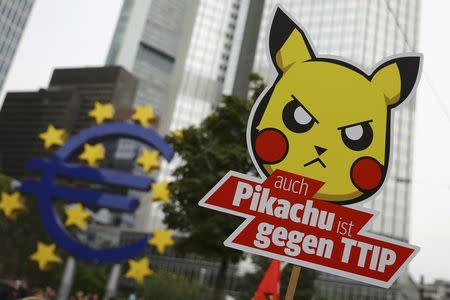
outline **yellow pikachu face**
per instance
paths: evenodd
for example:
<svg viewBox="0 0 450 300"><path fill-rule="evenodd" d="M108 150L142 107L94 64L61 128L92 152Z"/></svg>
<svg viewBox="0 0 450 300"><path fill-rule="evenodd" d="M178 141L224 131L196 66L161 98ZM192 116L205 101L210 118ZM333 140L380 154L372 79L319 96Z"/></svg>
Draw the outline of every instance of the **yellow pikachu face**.
<svg viewBox="0 0 450 300"><path fill-rule="evenodd" d="M380 188L385 178L389 159L391 126L391 110L409 97L417 82L421 64L421 55L407 55L394 58L383 63L369 75L356 67L340 60L317 57L303 30L292 21L279 7L275 14L270 33L269 48L273 62L278 72L278 76L271 87L266 90L256 103L249 121L249 144L251 152L260 172L267 175L278 169L317 179L325 183L314 198L344 204L354 203L366 199Z"/></svg>

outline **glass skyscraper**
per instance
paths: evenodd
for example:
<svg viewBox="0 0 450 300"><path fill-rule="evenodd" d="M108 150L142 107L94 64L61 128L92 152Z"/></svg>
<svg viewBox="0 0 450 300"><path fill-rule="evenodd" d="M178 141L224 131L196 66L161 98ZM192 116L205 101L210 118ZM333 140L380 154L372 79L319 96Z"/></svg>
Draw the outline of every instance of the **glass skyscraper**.
<svg viewBox="0 0 450 300"><path fill-rule="evenodd" d="M201 0L197 12L182 78L181 86L176 99L171 124L171 129L176 129L184 127L188 125L197 124L207 115L222 93L222 88L226 73L232 45L233 38L240 9L240 1L227 1Z"/></svg>
<svg viewBox="0 0 450 300"><path fill-rule="evenodd" d="M134 74L139 80L135 101L135 105L141 105L150 104L157 115L164 115L169 106L167 101L176 60L183 56L178 50L182 41L183 27L190 8L188 6L189 0L184 1L172 0L126 0L123 4L106 62L107 65L121 65ZM118 156L123 159L130 159L135 155L136 145L124 142L119 144Z"/></svg>
<svg viewBox="0 0 450 300"><path fill-rule="evenodd" d="M247 14L250 1L242 1L236 0L230 1L200 0L197 7L184 64L179 72L179 79L180 83L178 91L167 101L171 105L169 113L164 117L170 120L162 130L171 131L191 125L198 125L210 112L222 95L232 52L233 44L237 35L238 23L243 21L241 16ZM169 178L171 171L179 164L176 156L171 164L162 164L160 178ZM158 226L161 222L164 213L155 205L152 215L151 227Z"/></svg>
<svg viewBox="0 0 450 300"><path fill-rule="evenodd" d="M119 65L124 67L139 79L134 105L143 105L150 104L158 116L166 116L168 110L171 106L168 100L171 90L177 90L178 83L176 79L179 67L184 61L186 45L186 39L190 37L191 24L194 20L191 16L196 9L197 5L197 0L124 0L106 61L106 65ZM121 140L118 145L115 158L125 161L129 161L130 166L134 165L134 161L139 154L140 148L137 143L127 140ZM151 203L147 194L139 193L141 200L135 224L137 229L148 230L151 210ZM162 117L157 120L156 126L159 131L162 125L166 120ZM138 167L134 172L141 172Z"/></svg>
<svg viewBox="0 0 450 300"><path fill-rule="evenodd" d="M1 0L0 3L0 91L4 83L22 35L24 28L29 16L34 0Z"/></svg>

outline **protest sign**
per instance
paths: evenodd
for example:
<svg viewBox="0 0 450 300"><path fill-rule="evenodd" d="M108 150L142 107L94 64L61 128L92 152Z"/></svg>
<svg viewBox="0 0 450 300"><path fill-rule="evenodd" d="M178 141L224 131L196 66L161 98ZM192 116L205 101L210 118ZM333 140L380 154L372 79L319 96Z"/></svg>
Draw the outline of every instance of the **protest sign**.
<svg viewBox="0 0 450 300"><path fill-rule="evenodd" d="M304 29L293 21L281 7L276 7L269 32L267 53L277 75L262 93L252 108L247 127L247 147L260 178L231 171L200 201L198 205L245 218L243 222L224 243L229 247L334 274L382 287L389 288L418 251L418 247L367 232L367 228L377 213L355 204L370 200L382 189L389 169L393 115L394 111L413 96L421 72L422 56L414 52L385 58L369 72L342 58L318 55Z"/></svg>

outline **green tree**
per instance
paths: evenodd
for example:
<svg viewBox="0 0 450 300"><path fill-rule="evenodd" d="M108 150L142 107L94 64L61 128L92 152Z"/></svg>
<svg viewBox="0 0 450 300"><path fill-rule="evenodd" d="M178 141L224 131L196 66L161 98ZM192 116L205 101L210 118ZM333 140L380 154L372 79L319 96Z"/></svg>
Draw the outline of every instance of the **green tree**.
<svg viewBox="0 0 450 300"><path fill-rule="evenodd" d="M137 284L129 280L130 284L124 284L118 292L117 299L129 299L130 294L134 294L138 299L159 299L182 300L211 300L216 299L211 288L204 286L197 281L162 270L156 270L158 271L148 277L146 277L143 284Z"/></svg>
<svg viewBox="0 0 450 300"><path fill-rule="evenodd" d="M270 259L259 256L252 256L252 260L256 266L255 272L247 273L241 277L238 283L238 288L241 293L239 299L245 300L252 299L252 298L268 267L271 261ZM318 299L315 294L314 283L317 273L316 271L302 267L299 280L295 294L294 299L299 300L310 300L314 295L314 299ZM292 268L292 264L288 264L282 271L282 275L280 288L280 292L282 296L286 294L288 284Z"/></svg>
<svg viewBox="0 0 450 300"><path fill-rule="evenodd" d="M263 80L253 73L250 77L250 90L253 96L249 100L233 96L225 96L213 112L197 127L192 126L182 131L182 138L173 136L168 137L178 155L182 159L183 163L177 167L173 174L176 180L170 186L172 197L171 202L164 207L165 215L165 223L171 228L187 234L187 238L178 243L176 249L182 252L193 252L208 258L220 261L219 273L215 285L215 293L216 299L222 298L227 269L230 262L236 262L242 257L243 253L223 246L223 241L242 223L243 219L199 207L198 202L230 169L243 173L253 173L254 169L246 147L246 127L250 111L254 101L264 87Z"/></svg>
<svg viewBox="0 0 450 300"><path fill-rule="evenodd" d="M80 261L77 261L73 284L72 291L82 290L86 293L96 293L101 296L106 285L108 273L107 265L96 265Z"/></svg>
<svg viewBox="0 0 450 300"><path fill-rule="evenodd" d="M181 276L161 271L159 271L146 279L143 287L142 288L143 299L160 299L183 300L211 300L215 299L211 290L194 281L189 280Z"/></svg>
<svg viewBox="0 0 450 300"><path fill-rule="evenodd" d="M3 192L10 192L12 190L11 186L11 182L10 178L2 174L0 174L0 193Z"/></svg>
<svg viewBox="0 0 450 300"><path fill-rule="evenodd" d="M6 218L4 214L0 211L0 234L2 247L0 247L0 276L9 276L17 278L27 278L32 286L44 286L48 285L56 287L59 281L59 276L62 271L62 266L55 266L51 272L43 272L39 270L36 263L29 260L29 256L35 252L38 240L49 244L51 240L43 228L41 224L36 202L26 197L23 197L26 210L13 219ZM11 186L11 182L10 178L0 173L0 194L4 192L9 193L14 192Z"/></svg>
<svg viewBox="0 0 450 300"><path fill-rule="evenodd" d="M226 272L229 262L236 262L243 257L243 253L223 246L223 241L243 222L242 218L236 218L229 215L198 207L198 202L230 169L243 173L255 173L254 168L247 151L246 142L246 130L248 118L253 104L265 87L262 78L256 74L250 74L249 79L250 99L244 99L234 96L225 96L213 112L197 127L192 126L182 131L181 138L173 135L168 138L182 162L173 173L176 180L169 185L172 195L171 202L164 206L165 222L169 227L183 233L188 236L176 245L176 249L182 252L193 252L212 259L219 260L221 264L214 291L215 299L220 299L223 293ZM244 299L251 299L267 267L269 260L264 258L257 258L256 262L259 267L257 273L249 274L242 279L249 283L240 286ZM315 275L314 271L302 268L300 287L296 293L297 299L310 299L314 290L313 285ZM282 293L286 288L291 266L287 266L283 272Z"/></svg>

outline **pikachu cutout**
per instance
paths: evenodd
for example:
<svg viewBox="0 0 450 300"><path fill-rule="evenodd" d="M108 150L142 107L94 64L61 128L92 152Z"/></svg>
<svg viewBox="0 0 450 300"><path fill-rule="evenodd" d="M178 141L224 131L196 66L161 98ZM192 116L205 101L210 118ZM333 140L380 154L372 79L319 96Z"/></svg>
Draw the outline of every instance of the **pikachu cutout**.
<svg viewBox="0 0 450 300"><path fill-rule="evenodd" d="M395 56L383 61L371 72L367 73L354 65L338 58L322 57L317 55L306 32L289 17L281 8L277 6L269 33L269 54L278 74L274 81L263 93L254 105L248 122L247 139L250 154L259 173L264 177L279 169L322 181L324 185L315 196L316 199L342 204L350 204L365 200L379 190L385 179L389 163L392 114L394 109L411 97L420 77L422 62L421 54L411 53Z"/></svg>

